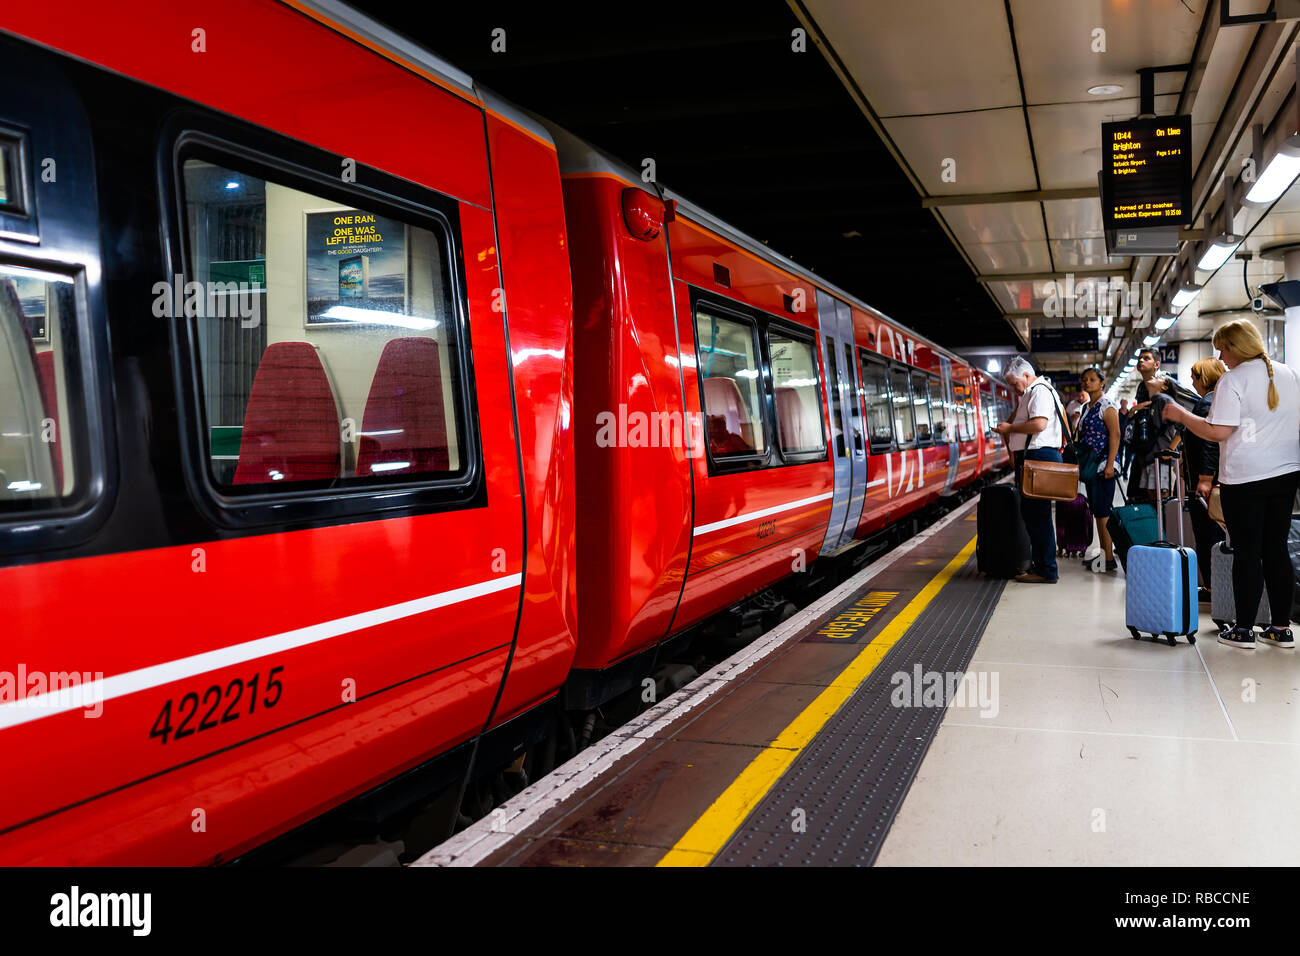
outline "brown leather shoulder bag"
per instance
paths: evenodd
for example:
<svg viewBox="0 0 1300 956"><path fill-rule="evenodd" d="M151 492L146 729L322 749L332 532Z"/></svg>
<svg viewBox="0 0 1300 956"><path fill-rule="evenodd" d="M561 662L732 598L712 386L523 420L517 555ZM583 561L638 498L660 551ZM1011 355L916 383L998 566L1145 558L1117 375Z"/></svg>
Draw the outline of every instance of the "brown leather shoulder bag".
<svg viewBox="0 0 1300 956"><path fill-rule="evenodd" d="M1041 461L1026 458L1023 463L1021 494L1029 498L1062 501L1074 501L1078 494L1079 470L1077 463ZM1057 416L1062 425L1063 447L1072 447L1074 439L1073 433L1061 409L1060 402L1053 388L1048 385Z"/></svg>

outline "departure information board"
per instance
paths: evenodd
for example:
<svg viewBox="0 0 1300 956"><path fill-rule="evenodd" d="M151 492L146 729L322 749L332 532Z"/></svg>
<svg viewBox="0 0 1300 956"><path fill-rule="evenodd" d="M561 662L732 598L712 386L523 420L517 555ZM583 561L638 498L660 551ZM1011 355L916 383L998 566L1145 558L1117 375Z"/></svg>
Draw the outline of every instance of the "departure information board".
<svg viewBox="0 0 1300 956"><path fill-rule="evenodd" d="M1031 341L1030 346L1032 352L1096 352L1099 348L1099 333L1096 328L1041 329L1031 330Z"/></svg>
<svg viewBox="0 0 1300 956"><path fill-rule="evenodd" d="M1179 115L1102 124L1102 209L1105 228L1109 230L1191 224L1191 116Z"/></svg>

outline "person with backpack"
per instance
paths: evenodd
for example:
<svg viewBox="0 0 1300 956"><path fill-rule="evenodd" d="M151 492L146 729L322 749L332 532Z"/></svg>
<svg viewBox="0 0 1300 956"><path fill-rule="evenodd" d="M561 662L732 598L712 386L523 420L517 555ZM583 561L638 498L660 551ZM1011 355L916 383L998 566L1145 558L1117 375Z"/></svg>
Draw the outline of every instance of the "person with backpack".
<svg viewBox="0 0 1300 956"><path fill-rule="evenodd" d="M1143 348L1139 353L1137 368L1142 380L1137 387L1130 421L1132 426L1128 433L1132 456L1126 497L1130 502L1151 501L1155 499L1156 477L1153 470L1158 453L1176 447L1176 439L1181 429L1175 424L1161 418L1161 409L1167 400L1176 400L1190 409L1198 397L1161 372L1159 356L1153 349Z"/></svg>
<svg viewBox="0 0 1300 956"><path fill-rule="evenodd" d="M1129 464L1131 453L1128 437L1128 427L1131 421L1132 403L1129 399L1122 399L1118 408L1118 419L1120 431L1120 450L1118 459L1119 475L1126 476Z"/></svg>
<svg viewBox="0 0 1300 956"><path fill-rule="evenodd" d="M1003 378L1020 397L1014 421L997 423L996 430L1012 446L1017 436L1026 436L1022 460L1062 462L1061 448L1063 441L1064 412L1057 394L1051 383L1036 374L1031 364L1019 355L1009 362ZM1021 511L1031 544L1031 570L1015 577L1020 583L1056 583L1058 575L1052 501L1021 496ZM1017 469L1017 487L1024 486L1019 468Z"/></svg>
<svg viewBox="0 0 1300 956"><path fill-rule="evenodd" d="M1118 568L1108 527L1115 491L1116 473L1121 434L1117 406L1103 392L1104 380L1099 369L1093 366L1083 372L1082 381L1088 397L1079 420L1078 435L1080 478L1085 488L1091 512L1095 520L1105 560L1104 572L1115 572Z"/></svg>
<svg viewBox="0 0 1300 956"><path fill-rule="evenodd" d="M1221 506L1234 552L1232 575L1237 625L1218 637L1223 644L1253 651L1257 641L1252 624L1266 588L1273 622L1259 638L1265 643L1284 648L1295 648L1289 619L1295 583L1288 548L1291 510L1300 480L1300 384L1293 369L1269 359L1258 329L1248 320L1233 320L1215 330L1212 341L1227 371L1218 379L1208 416L1202 418L1169 401L1163 409L1164 419L1182 424L1197 437L1219 444L1219 475Z"/></svg>

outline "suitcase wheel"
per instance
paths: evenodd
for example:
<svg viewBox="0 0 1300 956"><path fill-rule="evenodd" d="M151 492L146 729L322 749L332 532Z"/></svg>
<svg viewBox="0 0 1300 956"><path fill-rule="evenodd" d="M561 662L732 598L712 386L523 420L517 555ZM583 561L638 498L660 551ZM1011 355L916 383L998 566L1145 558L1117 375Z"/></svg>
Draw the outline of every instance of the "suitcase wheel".
<svg viewBox="0 0 1300 956"><path fill-rule="evenodd" d="M1196 632L1191 632L1188 636L1188 640L1190 644L1194 645L1196 642Z"/></svg>
<svg viewBox="0 0 1300 956"><path fill-rule="evenodd" d="M1141 634L1134 626L1129 626L1128 629L1131 634L1133 639L1138 640L1141 638Z"/></svg>
<svg viewBox="0 0 1300 956"><path fill-rule="evenodd" d="M1170 646L1176 646L1177 642L1176 635L1171 632L1164 632L1164 636Z"/></svg>

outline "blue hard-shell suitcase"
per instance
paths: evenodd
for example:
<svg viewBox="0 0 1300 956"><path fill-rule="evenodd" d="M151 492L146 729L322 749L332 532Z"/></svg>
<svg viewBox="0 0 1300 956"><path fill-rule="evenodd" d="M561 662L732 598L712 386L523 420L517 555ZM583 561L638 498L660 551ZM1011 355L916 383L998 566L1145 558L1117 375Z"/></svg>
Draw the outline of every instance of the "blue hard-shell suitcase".
<svg viewBox="0 0 1300 956"><path fill-rule="evenodd" d="M1155 508L1160 539L1150 546L1136 545L1129 549L1126 573L1126 625L1135 640L1147 632L1157 639L1163 636L1172 645L1176 644L1176 637L1184 635L1194 644L1199 618L1197 583L1198 579L1197 556L1193 549L1182 546L1182 526L1179 526L1179 546L1164 541L1163 508ZM1180 501L1182 497L1181 479L1179 474L1178 484Z"/></svg>

